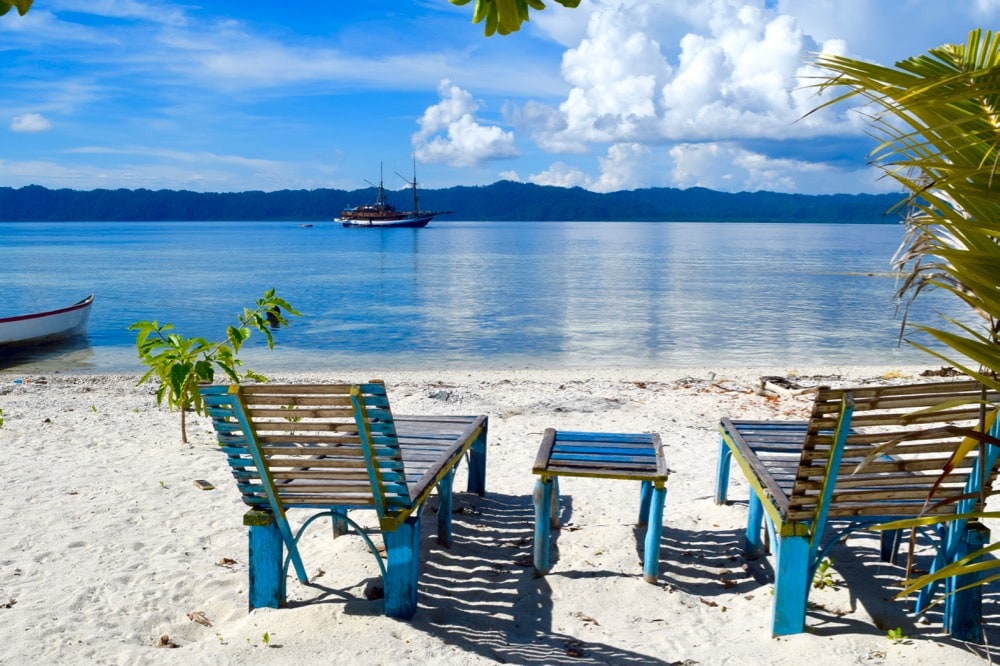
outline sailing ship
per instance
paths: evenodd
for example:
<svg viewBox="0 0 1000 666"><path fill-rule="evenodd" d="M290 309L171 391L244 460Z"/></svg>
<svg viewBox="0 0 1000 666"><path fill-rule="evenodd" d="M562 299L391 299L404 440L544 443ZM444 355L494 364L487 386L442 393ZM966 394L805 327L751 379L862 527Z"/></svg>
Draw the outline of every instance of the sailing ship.
<svg viewBox="0 0 1000 666"><path fill-rule="evenodd" d="M414 160L414 174L412 182L397 173L412 188L413 200L413 209L409 211L400 211L388 202L386 198L380 164L380 177L375 203L366 205L361 205L344 209L335 221L341 222L344 227L401 228L416 228L425 227L436 216L450 213L453 211L441 211L437 212L423 211L419 209L416 174Z"/></svg>

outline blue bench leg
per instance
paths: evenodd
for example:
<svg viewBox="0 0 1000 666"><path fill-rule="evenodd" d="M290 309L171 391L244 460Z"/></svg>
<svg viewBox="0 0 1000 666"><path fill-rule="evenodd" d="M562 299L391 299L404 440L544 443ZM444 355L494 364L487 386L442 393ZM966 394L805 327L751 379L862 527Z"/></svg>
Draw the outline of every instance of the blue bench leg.
<svg viewBox="0 0 1000 666"><path fill-rule="evenodd" d="M938 550L928 570L928 574L934 574L949 562L957 559L956 552L961 546L961 534L964 534L968 521L951 521L949 525L938 525L936 530L940 543ZM934 581L920 589L914 610L917 614L922 613L928 609L937 592L940 581Z"/></svg>
<svg viewBox="0 0 1000 666"><path fill-rule="evenodd" d="M335 538L345 535L349 530L349 524L342 518L338 516L347 516L347 509L331 509L332 537Z"/></svg>
<svg viewBox="0 0 1000 666"><path fill-rule="evenodd" d="M394 531L383 533L387 557L386 576L384 588L385 598L385 616L401 619L411 619L417 610L419 562L420 516L411 516Z"/></svg>
<svg viewBox="0 0 1000 666"><path fill-rule="evenodd" d="M947 632L960 641L982 642L982 588L979 584L983 577L981 571L947 579L944 618L944 627ZM956 559L964 557L984 547L990 540L990 530L980 523L969 523L966 530ZM973 585L969 589L961 590L965 585ZM974 562L979 562L983 558L977 558Z"/></svg>
<svg viewBox="0 0 1000 666"><path fill-rule="evenodd" d="M643 566L644 579L650 583L657 583L659 564L660 541L662 530L662 522L666 493L666 487L652 489L649 504L649 519L645 538Z"/></svg>
<svg viewBox="0 0 1000 666"><path fill-rule="evenodd" d="M534 572L535 577L547 574L551 568L550 557L550 535L553 524L553 505L558 502L557 492L554 487L555 479L551 478L540 478L536 481L533 499L535 514L535 524L533 548L533 560Z"/></svg>
<svg viewBox="0 0 1000 666"><path fill-rule="evenodd" d="M902 530L885 530L881 532L880 543L880 553L882 561L887 562L893 562L898 552L902 537Z"/></svg>
<svg viewBox="0 0 1000 666"><path fill-rule="evenodd" d="M441 479L438 484L439 505L438 512L437 540L439 544L449 548L452 546L453 483L454 475L454 469L453 469Z"/></svg>
<svg viewBox="0 0 1000 666"><path fill-rule="evenodd" d="M717 463L717 473L715 497L716 504L724 504L727 499L728 486L730 477L730 470L732 453L720 434L720 444L719 455Z"/></svg>
<svg viewBox="0 0 1000 666"><path fill-rule="evenodd" d="M772 628L773 635L777 636L801 633L804 629L807 598L810 585L809 548L808 538L798 536L778 536L777 540Z"/></svg>
<svg viewBox="0 0 1000 666"><path fill-rule="evenodd" d="M486 452L487 428L484 424L483 430L469 449L468 458L469 474L468 472L467 492L475 493L482 497L485 492L486 468Z"/></svg>
<svg viewBox="0 0 1000 666"><path fill-rule="evenodd" d="M253 510L244 515L244 524L248 527L249 577L249 609L268 607L279 608L285 605L283 573L283 540L273 515L269 512Z"/></svg>
<svg viewBox="0 0 1000 666"><path fill-rule="evenodd" d="M762 541L763 507L760 499L755 493L751 493L749 500L747 520L747 524L744 536L744 553L747 558L754 559L764 554L766 550Z"/></svg>

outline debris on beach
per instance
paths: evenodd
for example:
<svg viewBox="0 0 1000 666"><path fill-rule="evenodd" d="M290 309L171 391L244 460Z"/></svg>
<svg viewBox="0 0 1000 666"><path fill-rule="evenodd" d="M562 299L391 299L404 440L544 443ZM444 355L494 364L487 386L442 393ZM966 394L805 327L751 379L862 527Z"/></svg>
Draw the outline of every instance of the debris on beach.
<svg viewBox="0 0 1000 666"><path fill-rule="evenodd" d="M200 611L195 611L187 614L188 619L201 625L209 627L213 626L211 621L207 617L204 612Z"/></svg>
<svg viewBox="0 0 1000 666"><path fill-rule="evenodd" d="M930 369L924 371L919 374L923 377L953 377L962 375L962 373L953 367L949 366L945 366L936 370Z"/></svg>

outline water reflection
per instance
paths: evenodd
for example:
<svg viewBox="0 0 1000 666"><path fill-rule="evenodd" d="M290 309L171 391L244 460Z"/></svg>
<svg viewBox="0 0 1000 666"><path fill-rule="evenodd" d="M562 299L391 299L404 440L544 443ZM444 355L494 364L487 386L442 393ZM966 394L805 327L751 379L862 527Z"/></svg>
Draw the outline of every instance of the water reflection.
<svg viewBox="0 0 1000 666"><path fill-rule="evenodd" d="M14 311L37 302L41 293L59 303L93 291L100 295L91 316L89 357L68 357L75 367L104 371L137 369L131 322L144 319L173 323L180 334L218 339L243 308L272 286L305 315L277 335L278 351L260 355L265 363L347 365L664 365L668 366L928 362L925 353L896 346L899 326L888 263L903 234L900 226L604 223L477 223L441 221L423 229L347 229L331 224L303 230L292 223L1 224L0 264L8 267L0 286L0 303ZM912 320L939 324L937 312L955 314L956 305L940 295L922 298ZM254 356L261 348L258 340L247 349Z"/></svg>

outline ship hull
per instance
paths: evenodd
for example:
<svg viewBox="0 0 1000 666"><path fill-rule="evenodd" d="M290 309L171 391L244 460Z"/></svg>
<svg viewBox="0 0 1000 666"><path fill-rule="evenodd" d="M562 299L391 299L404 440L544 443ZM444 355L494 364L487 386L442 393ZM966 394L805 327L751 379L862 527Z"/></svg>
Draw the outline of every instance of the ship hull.
<svg viewBox="0 0 1000 666"><path fill-rule="evenodd" d="M393 219L389 219L373 217L371 218L337 218L337 221L341 222L344 227L387 228L421 228L427 226L434 216L433 214L423 214L425 215L410 216Z"/></svg>

